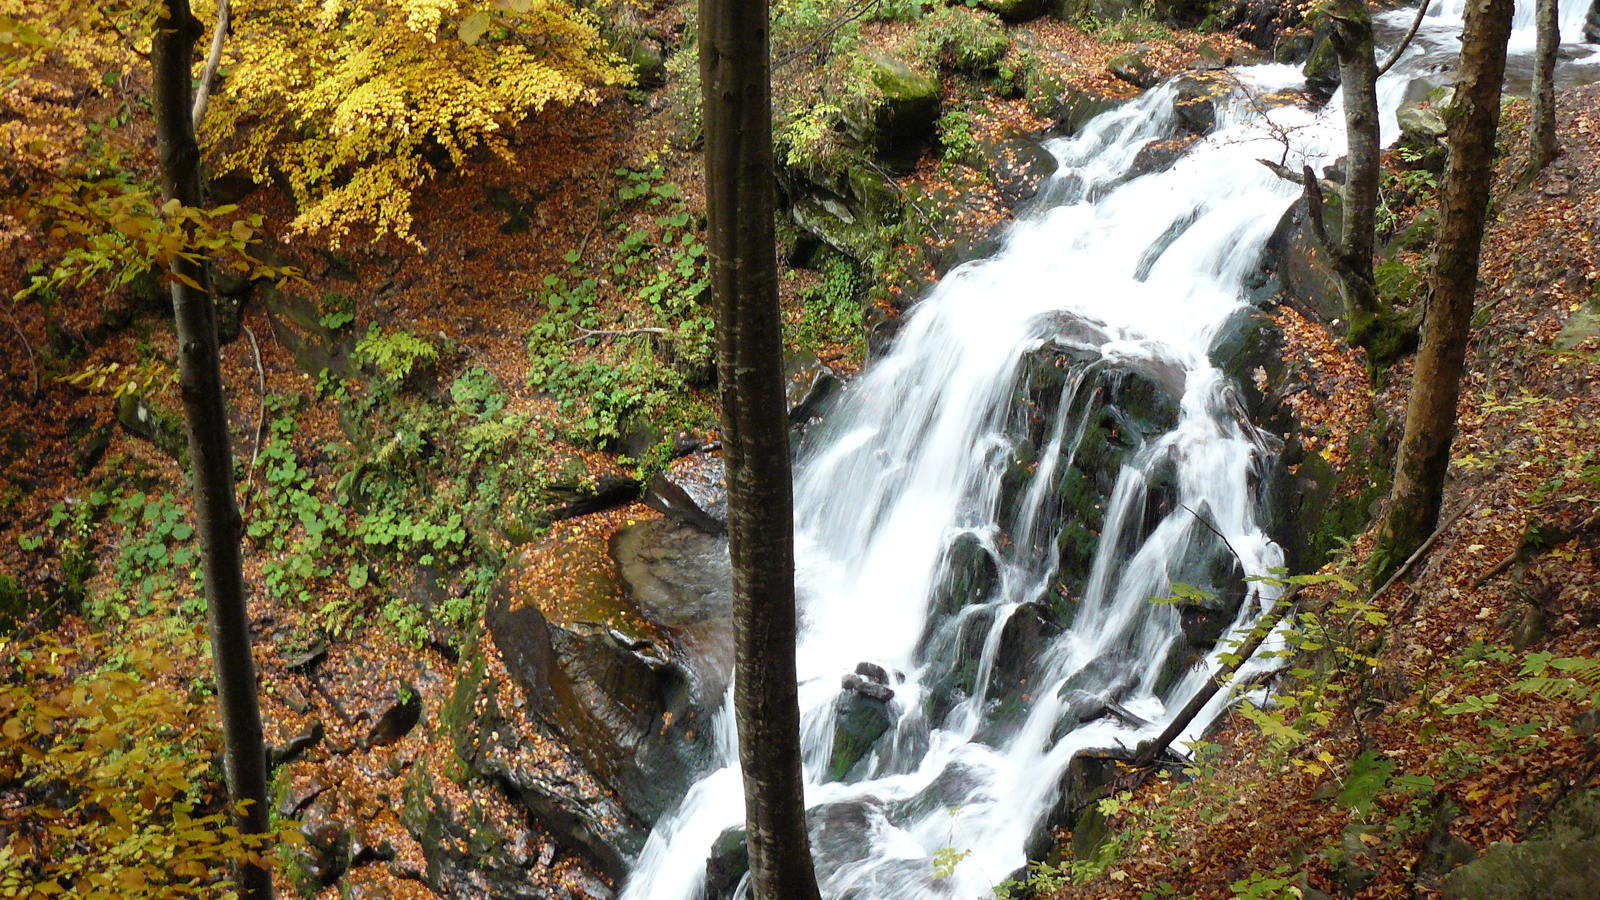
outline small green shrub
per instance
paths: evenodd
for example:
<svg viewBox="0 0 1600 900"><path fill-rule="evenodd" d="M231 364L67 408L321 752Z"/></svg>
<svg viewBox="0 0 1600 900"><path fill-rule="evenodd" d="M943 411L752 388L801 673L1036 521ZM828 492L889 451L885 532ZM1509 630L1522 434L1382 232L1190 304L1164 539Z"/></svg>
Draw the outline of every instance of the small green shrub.
<svg viewBox="0 0 1600 900"><path fill-rule="evenodd" d="M373 366L383 375L395 381L404 381L417 367L438 361L440 354L437 346L404 330L384 331L373 323L356 346L356 354L361 364Z"/></svg>
<svg viewBox="0 0 1600 900"><path fill-rule="evenodd" d="M1010 39L998 17L991 13L957 7L945 7L921 19L916 27L914 45L916 58L925 65L975 76L994 74L1011 45Z"/></svg>

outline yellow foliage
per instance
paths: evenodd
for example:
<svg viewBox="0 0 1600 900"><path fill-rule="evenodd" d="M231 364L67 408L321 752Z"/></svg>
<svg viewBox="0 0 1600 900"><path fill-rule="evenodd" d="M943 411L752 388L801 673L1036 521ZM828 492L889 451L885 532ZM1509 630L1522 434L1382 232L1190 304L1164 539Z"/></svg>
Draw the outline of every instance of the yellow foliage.
<svg viewBox="0 0 1600 900"><path fill-rule="evenodd" d="M203 129L206 143L224 148L217 171L240 168L262 183L277 173L286 177L300 206L292 230L323 233L336 247L358 225L412 241L411 194L434 174L423 153L444 153L455 166L466 166L475 152L510 155L507 133L521 120L551 104L594 102L601 86L625 83L630 77L622 61L606 49L591 15L562 0L238 0L234 8L234 36L224 61L226 77Z"/></svg>
<svg viewBox="0 0 1600 900"><path fill-rule="evenodd" d="M227 897L231 861L248 858L266 862L267 840L284 840L287 833L264 838L241 835L225 813L220 775L213 762L219 743L216 730L203 724L216 720L215 703L192 687L182 674L205 668L203 635L171 619L128 622L128 642L116 646L95 635L77 635L68 643L51 634L20 643L0 637L0 780L10 791L0 811L0 897L150 898Z"/></svg>

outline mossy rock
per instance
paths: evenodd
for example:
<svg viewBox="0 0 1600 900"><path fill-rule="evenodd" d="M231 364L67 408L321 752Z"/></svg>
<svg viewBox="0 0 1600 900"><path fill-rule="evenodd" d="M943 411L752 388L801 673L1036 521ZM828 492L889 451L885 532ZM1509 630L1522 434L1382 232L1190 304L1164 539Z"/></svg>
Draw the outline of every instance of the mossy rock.
<svg viewBox="0 0 1600 900"><path fill-rule="evenodd" d="M116 401L116 415L119 424L131 434L149 441L165 454L181 463L187 459L188 448L187 437L180 412L167 409L145 397L132 393L120 395Z"/></svg>
<svg viewBox="0 0 1600 900"><path fill-rule="evenodd" d="M882 53L870 53L863 57L874 95L846 111L845 124L852 134L865 145L873 147L878 157L898 171L911 171L920 156L924 143L932 136L940 105L940 86L937 79L914 68L904 61Z"/></svg>
<svg viewBox="0 0 1600 900"><path fill-rule="evenodd" d="M1559 351L1572 351L1600 334L1600 298L1589 302L1571 316L1554 342L1554 348Z"/></svg>
<svg viewBox="0 0 1600 900"><path fill-rule="evenodd" d="M1106 67L1109 72L1119 79L1140 88L1152 87L1159 79L1159 75L1154 65L1149 59L1149 48L1142 45L1131 50L1114 55L1107 60Z"/></svg>
<svg viewBox="0 0 1600 900"><path fill-rule="evenodd" d="M979 6L995 13L1008 21L1026 21L1044 14L1051 3L1047 0L979 0Z"/></svg>
<svg viewBox="0 0 1600 900"><path fill-rule="evenodd" d="M1480 858L1457 869L1445 879L1443 896L1448 900L1589 900L1595 896L1596 885L1600 883L1600 840L1543 840L1494 845Z"/></svg>
<svg viewBox="0 0 1600 900"><path fill-rule="evenodd" d="M1336 91L1341 82L1341 75L1336 51L1331 38L1331 31L1325 28L1317 32L1302 71L1308 88L1317 93L1330 96Z"/></svg>

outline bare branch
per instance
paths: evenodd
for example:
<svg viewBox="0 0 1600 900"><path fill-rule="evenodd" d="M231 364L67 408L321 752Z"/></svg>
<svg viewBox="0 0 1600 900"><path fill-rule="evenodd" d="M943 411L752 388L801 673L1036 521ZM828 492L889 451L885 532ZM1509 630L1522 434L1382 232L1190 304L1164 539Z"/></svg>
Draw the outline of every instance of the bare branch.
<svg viewBox="0 0 1600 900"><path fill-rule="evenodd" d="M1419 30L1428 9L1431 4L1430 0L1421 0L1411 26L1403 39L1395 48L1389 57L1378 69L1376 77L1380 78L1392 68L1399 60Z"/></svg>
<svg viewBox="0 0 1600 900"><path fill-rule="evenodd" d="M580 326L576 328L580 334L567 343L576 343L593 337L605 337L624 336L640 334L648 334L663 335L667 333L666 329L659 327L641 327L621 329L589 329Z"/></svg>
<svg viewBox="0 0 1600 900"><path fill-rule="evenodd" d="M198 130L207 110L209 99L220 63L221 56L226 37L230 29L231 9L230 0L218 0L217 19L207 59L196 89L192 110L193 127Z"/></svg>

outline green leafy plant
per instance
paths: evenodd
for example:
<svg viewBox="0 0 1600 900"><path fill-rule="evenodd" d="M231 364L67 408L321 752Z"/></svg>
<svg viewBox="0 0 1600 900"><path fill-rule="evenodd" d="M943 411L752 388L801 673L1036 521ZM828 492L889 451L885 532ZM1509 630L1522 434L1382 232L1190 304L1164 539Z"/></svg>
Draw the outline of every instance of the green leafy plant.
<svg viewBox="0 0 1600 900"><path fill-rule="evenodd" d="M439 360L439 348L432 343L403 330L384 331L373 323L356 346L357 356L362 364L372 366L385 376L396 381L402 381L420 366Z"/></svg>

